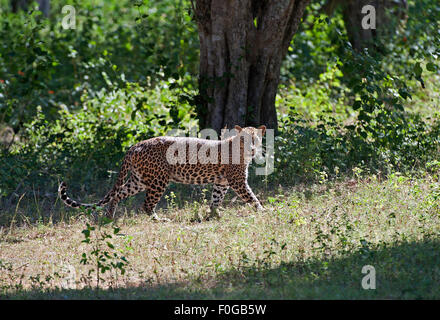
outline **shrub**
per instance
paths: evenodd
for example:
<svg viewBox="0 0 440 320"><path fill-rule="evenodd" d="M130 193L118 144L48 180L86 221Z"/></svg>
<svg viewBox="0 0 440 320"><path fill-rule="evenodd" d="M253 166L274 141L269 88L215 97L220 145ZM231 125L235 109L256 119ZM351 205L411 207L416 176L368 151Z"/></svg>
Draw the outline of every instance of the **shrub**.
<svg viewBox="0 0 440 320"><path fill-rule="evenodd" d="M64 105L59 105L58 120L49 121L39 107L36 119L26 125L21 137L21 142L10 150L2 150L0 183L2 196L7 196L14 192L23 192L31 188L45 190L54 193L60 180L72 181L74 190L83 184L92 190L103 181L111 182L119 167L127 149L135 143L148 138L165 134L167 130L178 127L183 128L196 124L191 119L192 107L181 98L180 88L170 89L163 83L153 89L145 89L137 84L127 83L125 88L112 90L103 89L94 93L84 91L82 98L82 109L72 112Z"/></svg>

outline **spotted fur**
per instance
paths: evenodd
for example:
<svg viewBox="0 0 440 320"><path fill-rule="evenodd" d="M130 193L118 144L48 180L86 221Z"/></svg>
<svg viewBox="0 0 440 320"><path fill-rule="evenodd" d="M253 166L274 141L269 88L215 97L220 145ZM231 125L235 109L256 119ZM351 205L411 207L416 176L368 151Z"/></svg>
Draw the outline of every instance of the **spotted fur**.
<svg viewBox="0 0 440 320"><path fill-rule="evenodd" d="M211 202L211 212L215 214L215 209L221 204L228 189L232 188L243 201L254 206L258 209L264 209L252 191L247 182L248 166L261 144L261 139L266 129L264 125L257 129L252 127L242 128L236 125L235 130L240 134L217 141L194 138L178 137L158 137L140 142L132 146L125 155L122 166L115 184L102 200L93 204L84 204L69 198L66 193L66 183L62 182L59 187L59 196L66 205L75 208L95 208L107 205L107 214L113 216L117 205L120 201L145 190L146 194L142 210L149 214L153 214L156 206L170 181L187 184L213 184L213 190ZM186 157L183 163L170 163L167 159L167 151L172 146L177 146L182 143L186 148ZM203 163L194 156L202 148L207 150L206 155L210 156L210 150L217 150L219 163ZM221 156L222 144L226 144L225 148L229 148L229 161L221 163ZM232 148L234 146L240 145L239 162L232 160ZM198 147L195 153L189 146L191 141ZM251 138L251 145L243 142L246 135ZM239 142L235 139L240 139L239 144L234 144Z"/></svg>

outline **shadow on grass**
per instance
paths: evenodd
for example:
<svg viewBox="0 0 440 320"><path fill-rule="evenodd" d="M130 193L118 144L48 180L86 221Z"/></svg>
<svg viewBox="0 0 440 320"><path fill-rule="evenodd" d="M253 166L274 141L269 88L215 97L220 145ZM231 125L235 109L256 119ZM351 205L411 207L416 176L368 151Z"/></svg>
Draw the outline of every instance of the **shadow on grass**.
<svg viewBox="0 0 440 320"><path fill-rule="evenodd" d="M436 299L440 298L440 240L428 238L419 242L406 242L369 246L365 245L358 250L339 258L281 264L275 267L267 266L265 260L249 261L241 266L217 275L215 279L195 278L186 282L155 285L145 284L141 286L112 289L96 291L92 289L70 290L65 289L44 291L36 289L29 291L23 291L1 296L2 299ZM363 290L361 283L366 274L361 273L364 265L374 266L376 274L376 290Z"/></svg>

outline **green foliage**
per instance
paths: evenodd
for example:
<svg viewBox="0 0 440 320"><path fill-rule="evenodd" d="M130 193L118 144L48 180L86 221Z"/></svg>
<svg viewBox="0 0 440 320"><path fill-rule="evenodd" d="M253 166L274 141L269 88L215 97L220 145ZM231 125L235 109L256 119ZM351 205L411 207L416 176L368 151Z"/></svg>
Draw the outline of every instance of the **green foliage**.
<svg viewBox="0 0 440 320"><path fill-rule="evenodd" d="M281 70L281 81L287 81L294 79L301 85L306 86L318 79L321 73L325 72L328 60L333 61L337 56L335 54L340 44L338 40L342 37L341 31L344 27L341 15L332 16L331 24L329 18L319 13L320 4L316 2L312 2L308 8L306 14L306 18L300 26L293 40Z"/></svg>
<svg viewBox="0 0 440 320"><path fill-rule="evenodd" d="M14 192L36 188L56 190L58 182L62 180L73 181L73 189L86 183L92 190L104 180L112 179L117 172L126 150L135 143L151 137L163 135L170 129L178 127L182 128L196 124L191 120L192 110L190 105L181 100L181 88L169 89L163 84L149 90L132 83L126 83L126 87L114 90L103 89L97 92L84 91L82 97L82 109L73 112L63 105L59 106L58 119L50 122L40 109L33 121L25 125L21 138L22 143L9 150L2 149L0 170L1 174L0 183L1 193L4 197ZM32 181L32 186L26 185L24 181Z"/></svg>
<svg viewBox="0 0 440 320"><path fill-rule="evenodd" d="M69 110L77 110L83 90L99 91L103 88L112 89L125 86L125 81L138 82L143 86L154 86L159 82L172 77L176 79L187 78L197 70L198 54L197 50L198 44L195 27L185 9L189 6L188 1L134 1L124 0L120 1L73 1L52 4L50 19L44 19L39 11L31 8L30 14L21 11L15 15L5 9L0 16L0 84L2 91L0 95L0 122L9 124L17 130L34 118L39 104L50 121L58 116L59 104L65 104ZM63 30L61 22L65 15L60 12L65 4L72 4L76 10L76 29ZM195 81L190 79L189 87Z"/></svg>
<svg viewBox="0 0 440 320"><path fill-rule="evenodd" d="M440 6L430 1L409 1L408 17L398 25L395 33L383 33L373 48L366 49L362 52L355 52L348 41L341 12L337 10L330 19L319 12L322 3L314 3L309 6L307 16L293 42L282 70L283 89L277 101L281 134L277 139L276 174L270 178L275 181L287 176L301 176L300 180L319 179L324 171L327 175L334 176L358 166L385 173L394 168L405 171L438 158L440 121L437 113L433 114L427 110L435 108L436 100L432 99L430 105L422 107L422 115L420 108L412 102L413 95L421 96L427 80L435 83L439 78L432 73L438 74ZM430 89L436 98L438 87L434 84Z"/></svg>
<svg viewBox="0 0 440 320"><path fill-rule="evenodd" d="M198 54L198 44L195 27L185 9L189 7L188 1L70 1L66 3L52 2L50 19L44 19L35 4L29 7L29 13L21 11L15 14L6 9L9 4L6 0L2 0L0 22L0 130L6 125L14 129L14 143L6 143L0 150L0 185L1 205L8 207L16 198L18 193L36 194L37 199L42 194L52 197L60 180L72 181L74 190L87 183L90 192L105 181L111 183L127 148L137 142L151 137L165 134L170 128L180 128L190 123L194 126L191 100L194 95L194 78L190 76L197 70ZM72 4L76 10L76 29L64 30L60 24L63 18L62 7L66 4Z"/></svg>
<svg viewBox="0 0 440 320"><path fill-rule="evenodd" d="M393 170L410 171L438 158L440 147L440 121L437 117L428 121L419 114L404 113L400 115L392 114L392 121L387 120L385 115L381 113L375 113L376 118L371 120L368 126L357 117L358 113L352 108L340 108L336 102L332 104L327 101L332 98L318 84L317 88L310 87L305 97L293 87L292 92L285 92L286 96L283 101L286 107L290 108L280 119L282 129L280 135L275 138L275 173L269 176L269 180L288 183L292 181L292 177L297 177L295 181L320 180L323 173L330 178L338 177L342 173L349 173L354 168L360 166L371 172L380 172L384 175ZM328 102L317 103L313 108L306 105L302 102L316 101L321 99Z"/></svg>

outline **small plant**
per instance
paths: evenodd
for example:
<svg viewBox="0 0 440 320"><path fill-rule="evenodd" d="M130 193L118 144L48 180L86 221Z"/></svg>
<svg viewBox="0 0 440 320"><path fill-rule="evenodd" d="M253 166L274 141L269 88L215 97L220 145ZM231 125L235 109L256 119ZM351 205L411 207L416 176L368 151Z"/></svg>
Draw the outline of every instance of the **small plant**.
<svg viewBox="0 0 440 320"><path fill-rule="evenodd" d="M191 221L194 222L200 222L205 218L204 215L208 215L212 213L210 211L208 214L206 207L208 205L207 194L209 190L207 188L203 188L201 191L202 202L198 201L194 201L192 202L190 207L192 215ZM214 214L217 214L217 210L216 213Z"/></svg>
<svg viewBox="0 0 440 320"><path fill-rule="evenodd" d="M176 195L172 190L169 195L166 195L164 196L167 202L167 205L169 209L173 209L177 208L176 197Z"/></svg>
<svg viewBox="0 0 440 320"><path fill-rule="evenodd" d="M17 268L15 268L10 262L4 261L0 259L0 290L4 292L8 290L23 290L23 281L25 277L24 272L19 273L18 270L26 267L26 264Z"/></svg>
<svg viewBox="0 0 440 320"><path fill-rule="evenodd" d="M86 228L82 232L84 236L84 240L82 242L91 245L91 251L82 253L81 259L80 263L84 265L91 265L92 267L89 271L88 275L90 279L93 273L95 273L96 287L99 290L101 282L106 280L101 276L112 270L119 272L124 275L126 271L126 267L129 263L125 256L121 255L120 252L111 241L115 235L116 236L120 235L120 228L114 225L111 226L111 231L107 228L114 220L104 216L99 216L97 227L93 226L86 222ZM131 249L126 241L125 245L126 249ZM91 215L91 209L86 214Z"/></svg>

